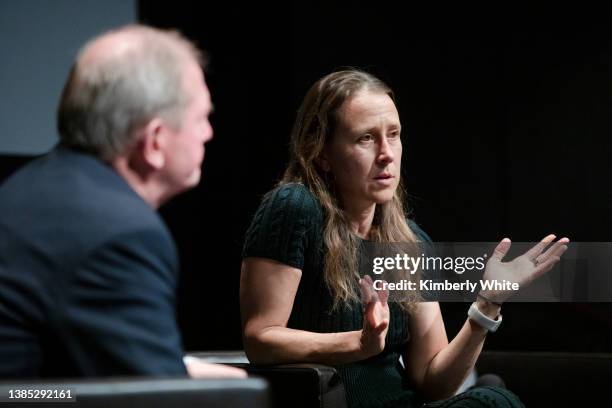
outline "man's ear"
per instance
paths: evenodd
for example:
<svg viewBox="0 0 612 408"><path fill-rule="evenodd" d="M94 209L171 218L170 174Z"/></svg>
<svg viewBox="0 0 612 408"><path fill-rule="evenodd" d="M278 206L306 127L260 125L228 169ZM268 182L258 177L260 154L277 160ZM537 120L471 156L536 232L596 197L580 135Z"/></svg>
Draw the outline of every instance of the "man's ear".
<svg viewBox="0 0 612 408"><path fill-rule="evenodd" d="M158 118L154 118L146 124L142 131L141 141L142 145L142 156L144 161L151 167L158 170L164 167L165 163L165 151L164 147L166 142L168 129L162 119Z"/></svg>

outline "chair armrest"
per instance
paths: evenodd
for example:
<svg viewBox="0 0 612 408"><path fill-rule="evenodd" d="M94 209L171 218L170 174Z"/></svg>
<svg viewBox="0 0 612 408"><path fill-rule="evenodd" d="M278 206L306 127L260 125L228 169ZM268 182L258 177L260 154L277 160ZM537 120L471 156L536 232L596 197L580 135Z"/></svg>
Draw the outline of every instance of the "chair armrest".
<svg viewBox="0 0 612 408"><path fill-rule="evenodd" d="M226 364L245 369L249 373L266 379L270 383L271 398L274 406L282 407L286 406L297 407L346 407L346 401L344 387L335 367L315 364L254 365L249 363L244 351L222 351L220 352L194 352L187 355L210 362Z"/></svg>

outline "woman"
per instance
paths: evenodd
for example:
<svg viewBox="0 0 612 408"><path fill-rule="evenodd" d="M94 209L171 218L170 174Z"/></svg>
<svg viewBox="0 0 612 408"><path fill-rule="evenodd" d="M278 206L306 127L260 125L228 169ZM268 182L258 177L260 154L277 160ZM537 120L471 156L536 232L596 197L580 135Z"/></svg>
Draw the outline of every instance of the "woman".
<svg viewBox="0 0 612 408"><path fill-rule="evenodd" d="M428 242L429 238L417 225L406 219L400 176L402 147L401 126L392 91L383 82L369 74L353 69L333 73L317 81L308 92L298 113L292 134L290 163L279 186L266 195L247 232L241 278L241 304L245 350L253 363L270 364L301 362L321 363L336 366L344 382L349 406L419 406L423 402L450 398L473 367L482 348L487 330L499 315L504 293L487 294L477 300L478 318L468 319L453 341L448 343L438 302L387 303L387 292L374 292L368 279L359 279L356 262L360 244L365 240L379 242ZM547 236L537 248L509 263L500 262L509 247L509 239L501 242L488 265L485 276L514 276L518 272L523 283L551 268L565 249L565 238L543 251L555 236ZM482 387L430 406L463 406L470 401L489 402L495 406L523 406L511 392L494 387ZM362 291L363 306L357 294ZM402 355L405 368L398 361Z"/></svg>

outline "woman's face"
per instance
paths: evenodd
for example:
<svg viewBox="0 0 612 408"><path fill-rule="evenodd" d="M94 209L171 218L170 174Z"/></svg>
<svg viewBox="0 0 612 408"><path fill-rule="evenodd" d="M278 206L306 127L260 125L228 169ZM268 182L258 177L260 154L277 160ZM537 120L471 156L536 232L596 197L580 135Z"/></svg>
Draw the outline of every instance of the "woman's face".
<svg viewBox="0 0 612 408"><path fill-rule="evenodd" d="M392 199L399 182L400 177L402 146L400 136L401 127L398 113L394 103L388 95L379 91L361 91L345 102L338 111L338 122L336 130L324 151L323 168L332 172L336 187L345 206L368 206L375 203L381 204Z"/></svg>

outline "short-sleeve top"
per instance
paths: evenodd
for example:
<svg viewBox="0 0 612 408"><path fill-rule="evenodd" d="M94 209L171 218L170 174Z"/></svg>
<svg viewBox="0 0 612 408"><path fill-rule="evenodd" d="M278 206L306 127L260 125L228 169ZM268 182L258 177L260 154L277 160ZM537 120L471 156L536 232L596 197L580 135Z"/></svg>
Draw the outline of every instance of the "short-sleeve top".
<svg viewBox="0 0 612 408"><path fill-rule="evenodd" d="M362 329L362 304L348 304L332 310L333 297L324 280L325 245L323 241L324 221L324 211L316 198L303 184L289 183L278 187L265 195L247 232L242 257L260 257L274 260L301 270L302 274L287 327L321 333L342 332ZM411 406L414 400L413 392L409 389L399 358L406 349L409 337L407 313L395 303L390 303L390 326L387 334L385 349L378 355L368 359L336 367L343 381L349 406L392 406L398 404L405 407ZM414 223L409 220L409 225L420 241L430 242L429 237Z"/></svg>

